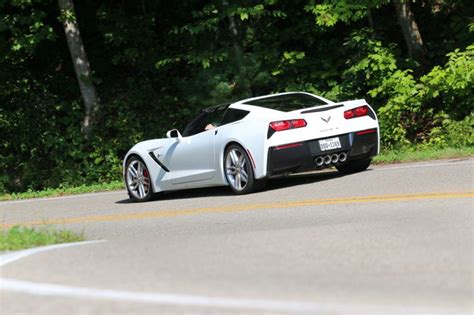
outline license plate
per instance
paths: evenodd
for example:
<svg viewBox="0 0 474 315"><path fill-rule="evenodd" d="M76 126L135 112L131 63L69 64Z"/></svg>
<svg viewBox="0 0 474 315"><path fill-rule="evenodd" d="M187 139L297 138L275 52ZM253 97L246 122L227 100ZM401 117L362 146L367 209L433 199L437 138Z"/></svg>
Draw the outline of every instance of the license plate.
<svg viewBox="0 0 474 315"><path fill-rule="evenodd" d="M319 140L319 144L321 151L325 151L335 149L341 148L341 144L338 136L334 138L332 138L321 140Z"/></svg>

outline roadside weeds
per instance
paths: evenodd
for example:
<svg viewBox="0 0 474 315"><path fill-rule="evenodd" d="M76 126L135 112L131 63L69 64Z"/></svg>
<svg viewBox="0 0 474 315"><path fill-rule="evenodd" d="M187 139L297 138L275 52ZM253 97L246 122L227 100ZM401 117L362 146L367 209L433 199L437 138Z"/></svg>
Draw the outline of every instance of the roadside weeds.
<svg viewBox="0 0 474 315"><path fill-rule="evenodd" d="M64 243L84 241L85 239L83 233L79 234L68 230L58 230L46 227L38 228L34 228L19 226L14 226L14 227L0 231L0 251L7 251L31 248L40 246Z"/></svg>

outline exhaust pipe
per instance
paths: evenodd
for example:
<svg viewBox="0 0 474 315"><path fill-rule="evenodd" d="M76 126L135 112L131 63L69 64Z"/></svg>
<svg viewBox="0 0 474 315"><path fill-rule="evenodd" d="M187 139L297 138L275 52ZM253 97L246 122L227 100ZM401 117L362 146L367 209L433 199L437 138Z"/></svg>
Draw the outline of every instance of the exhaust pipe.
<svg viewBox="0 0 474 315"><path fill-rule="evenodd" d="M329 165L331 162L331 157L330 155L326 155L324 158L324 164Z"/></svg>
<svg viewBox="0 0 474 315"><path fill-rule="evenodd" d="M324 164L324 160L322 156L319 156L315 158L315 162L316 166L320 167L321 166Z"/></svg>
<svg viewBox="0 0 474 315"><path fill-rule="evenodd" d="M347 159L347 155L344 151L343 153L340 153L339 156L339 162L345 162Z"/></svg>
<svg viewBox="0 0 474 315"><path fill-rule="evenodd" d="M336 163L337 163L339 159L339 155L337 154L332 154L331 158L331 162L335 164Z"/></svg>

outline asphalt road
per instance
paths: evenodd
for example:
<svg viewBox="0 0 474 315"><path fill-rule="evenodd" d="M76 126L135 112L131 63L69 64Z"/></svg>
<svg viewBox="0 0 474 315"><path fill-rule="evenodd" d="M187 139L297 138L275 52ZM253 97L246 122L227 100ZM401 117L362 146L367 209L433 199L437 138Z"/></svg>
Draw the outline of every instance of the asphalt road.
<svg viewBox="0 0 474 315"><path fill-rule="evenodd" d="M336 171L294 176L273 180L267 191L244 196L233 196L225 187L168 193L154 201L142 204L129 203L124 192L99 193L67 197L9 202L0 202L0 215L2 228L17 224L46 225L83 232L88 239L103 241L56 248L0 255L0 314L256 314L473 314L473 235L474 159L464 159L374 167L362 173L340 177Z"/></svg>

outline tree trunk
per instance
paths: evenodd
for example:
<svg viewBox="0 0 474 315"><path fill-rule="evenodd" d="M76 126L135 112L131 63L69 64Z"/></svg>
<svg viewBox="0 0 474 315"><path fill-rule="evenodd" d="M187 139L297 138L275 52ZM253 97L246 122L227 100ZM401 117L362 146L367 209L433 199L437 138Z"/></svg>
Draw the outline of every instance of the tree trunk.
<svg viewBox="0 0 474 315"><path fill-rule="evenodd" d="M73 2L72 0L58 0L58 4L60 11L60 18L63 24L66 38L78 82L85 107L85 113L81 129L86 138L89 138L96 122L99 108L99 100L96 91L91 79L91 74L89 62L83 45L78 23L76 19Z"/></svg>
<svg viewBox="0 0 474 315"><path fill-rule="evenodd" d="M408 54L410 58L418 59L419 60L424 58L425 51L421 35L416 22L408 0L395 0L393 1L398 18L398 21L402 31L408 50Z"/></svg>
<svg viewBox="0 0 474 315"><path fill-rule="evenodd" d="M233 62L235 74L237 79L236 86L237 90L247 97L253 95L247 75L247 74L242 65L243 59L243 52L242 48L240 44L240 38L237 24L233 15L229 14L227 17L229 22L229 29L231 36L232 43L234 54ZM228 4L227 0L223 0L223 7L224 9L228 8Z"/></svg>
<svg viewBox="0 0 474 315"><path fill-rule="evenodd" d="M372 15L371 9L369 6L367 9L367 15L369 26L373 32L375 29L375 28Z"/></svg>
<svg viewBox="0 0 474 315"><path fill-rule="evenodd" d="M240 70L242 59L242 51L239 44L238 40L239 36L237 28L235 21L234 16L230 15L228 16L229 24L229 29L231 32L232 40L234 51L234 55L236 67Z"/></svg>

